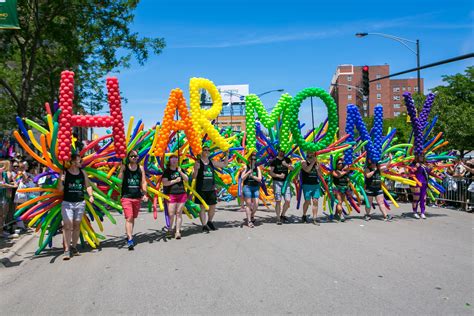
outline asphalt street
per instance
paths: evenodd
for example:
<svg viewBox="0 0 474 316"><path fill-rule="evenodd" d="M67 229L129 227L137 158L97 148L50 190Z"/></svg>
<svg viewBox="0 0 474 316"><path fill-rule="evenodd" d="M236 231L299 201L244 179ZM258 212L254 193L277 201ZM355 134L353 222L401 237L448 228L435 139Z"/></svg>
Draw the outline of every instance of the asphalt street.
<svg viewBox="0 0 474 316"><path fill-rule="evenodd" d="M364 221L362 215L355 213L344 223L323 223L319 226L299 223L301 212L292 207L289 213L292 223L277 226L274 221L274 213L262 207L257 217L257 226L252 229L242 225L244 216L235 202L219 204L215 222L219 229L208 234L202 233L198 220L185 220L182 240L166 239L163 232L164 220L160 213L157 221L143 208L135 226L137 246L133 252L126 249L122 215L117 215L117 226L105 221L105 239L98 250L80 249L83 255L63 262L60 236L55 237L53 248L36 257L37 238L33 239L6 267L0 267L0 310L2 315L97 314L104 315L127 314L344 314L434 315L472 314L474 301L473 238L474 226L472 214L448 209L428 208L426 221L411 218L409 204L392 211L396 218L391 222L384 222L378 214L369 222Z"/></svg>

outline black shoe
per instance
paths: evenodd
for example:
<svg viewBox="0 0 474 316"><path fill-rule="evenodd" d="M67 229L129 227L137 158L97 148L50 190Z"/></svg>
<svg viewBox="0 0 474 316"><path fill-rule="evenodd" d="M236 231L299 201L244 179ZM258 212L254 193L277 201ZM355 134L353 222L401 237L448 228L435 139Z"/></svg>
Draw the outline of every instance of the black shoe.
<svg viewBox="0 0 474 316"><path fill-rule="evenodd" d="M282 225L282 223L281 219L277 219L276 224L278 225Z"/></svg>
<svg viewBox="0 0 474 316"><path fill-rule="evenodd" d="M252 217L251 220L251 221L254 225L256 222L255 218Z"/></svg>
<svg viewBox="0 0 474 316"><path fill-rule="evenodd" d="M211 230L215 231L218 229L214 226L213 222L209 221L208 221L207 225Z"/></svg>
<svg viewBox="0 0 474 316"><path fill-rule="evenodd" d="M365 215L364 217L365 221L367 221L371 220L371 216L369 215Z"/></svg>
<svg viewBox="0 0 474 316"><path fill-rule="evenodd" d="M71 246L70 250L73 256L79 256L81 255L77 249L78 248L72 247Z"/></svg>
<svg viewBox="0 0 474 316"><path fill-rule="evenodd" d="M209 233L210 231L210 229L208 225L203 225L202 230L204 232Z"/></svg>
<svg viewBox="0 0 474 316"><path fill-rule="evenodd" d="M307 223L307 217L308 216L304 215L302 217L302 223Z"/></svg>
<svg viewBox="0 0 474 316"><path fill-rule="evenodd" d="M280 216L281 221L287 223L288 223L288 218L285 216Z"/></svg>

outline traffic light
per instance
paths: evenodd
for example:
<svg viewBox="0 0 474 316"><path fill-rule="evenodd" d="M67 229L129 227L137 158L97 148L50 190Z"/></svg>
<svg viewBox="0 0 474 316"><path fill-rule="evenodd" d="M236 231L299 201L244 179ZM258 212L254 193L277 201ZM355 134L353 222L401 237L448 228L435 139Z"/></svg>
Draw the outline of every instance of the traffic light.
<svg viewBox="0 0 474 316"><path fill-rule="evenodd" d="M367 65L362 67L362 92L364 96L369 96L369 65L368 67Z"/></svg>

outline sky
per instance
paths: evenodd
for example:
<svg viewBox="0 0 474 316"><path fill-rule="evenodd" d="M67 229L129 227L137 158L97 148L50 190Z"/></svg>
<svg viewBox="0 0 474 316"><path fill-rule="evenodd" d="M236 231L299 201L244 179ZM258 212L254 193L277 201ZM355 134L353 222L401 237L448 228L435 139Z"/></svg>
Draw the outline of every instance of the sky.
<svg viewBox="0 0 474 316"><path fill-rule="evenodd" d="M282 89L294 96L299 91L308 87L320 87L327 90L338 64L369 65L389 64L392 73L416 67L416 56L400 43L378 36L355 38L355 32L376 32L394 35L412 40L420 39L420 56L422 65L473 52L474 41L473 30L474 10L473 1L361 1L241 0L228 1L200 0L141 0L135 12L135 19L131 29L143 36L164 38L167 45L162 54L151 56L143 67L133 62L131 68L111 73L119 78L121 94L129 100L123 107L125 121L131 116L143 120L147 128L161 121L170 91L175 88L183 89L188 102L189 78L202 77L212 80L216 85L239 84L250 84L250 93L260 93L275 89ZM466 67L474 63L471 59L420 71L427 89L442 84L442 76L463 72ZM324 104L318 100L315 104L315 123L322 122L327 114ZM300 121L311 123L311 111L309 102L305 102L300 111ZM273 107L280 96L279 92L262 96L262 101L266 107ZM397 78L416 77L415 72Z"/></svg>

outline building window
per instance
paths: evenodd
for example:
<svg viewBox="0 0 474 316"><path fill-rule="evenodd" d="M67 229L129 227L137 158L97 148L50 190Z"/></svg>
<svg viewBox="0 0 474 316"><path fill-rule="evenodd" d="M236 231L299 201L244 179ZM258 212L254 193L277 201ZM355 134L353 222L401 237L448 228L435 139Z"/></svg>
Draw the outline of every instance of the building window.
<svg viewBox="0 0 474 316"><path fill-rule="evenodd" d="M352 100L352 95L349 94L348 96L348 100Z"/></svg>
<svg viewBox="0 0 474 316"><path fill-rule="evenodd" d="M347 76L347 81L350 82L352 81L352 76L350 75Z"/></svg>
<svg viewBox="0 0 474 316"><path fill-rule="evenodd" d="M381 84L379 83L377 83L376 88L377 90L381 90Z"/></svg>
<svg viewBox="0 0 474 316"><path fill-rule="evenodd" d="M400 115L400 112L398 111L394 111L394 116L396 117Z"/></svg>
<svg viewBox="0 0 474 316"><path fill-rule="evenodd" d="M376 79L378 79L382 77L380 76L382 75L378 74L376 75Z"/></svg>
<svg viewBox="0 0 474 316"><path fill-rule="evenodd" d="M399 107L400 109L400 104L393 104L393 107L398 109Z"/></svg>
<svg viewBox="0 0 474 316"><path fill-rule="evenodd" d="M414 87L413 90L413 91L418 92L418 87Z"/></svg>
<svg viewBox="0 0 474 316"><path fill-rule="evenodd" d="M400 92L400 87L394 87L393 90L393 92Z"/></svg>
<svg viewBox="0 0 474 316"><path fill-rule="evenodd" d="M381 94L379 93L378 92L376 96L379 101L381 98Z"/></svg>
<svg viewBox="0 0 474 316"><path fill-rule="evenodd" d="M398 101L400 100L400 96L398 95L394 95L393 98L393 100Z"/></svg>
<svg viewBox="0 0 474 316"><path fill-rule="evenodd" d="M402 91L406 91L406 87L404 85L402 88Z"/></svg>
<svg viewBox="0 0 474 316"><path fill-rule="evenodd" d="M347 90L350 91L352 91L352 87L351 86L347 86Z"/></svg>

